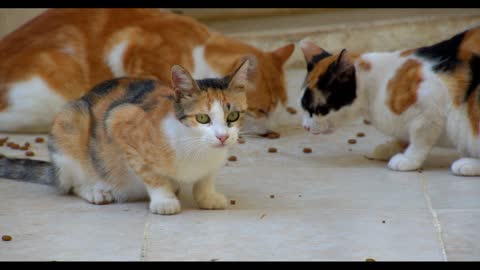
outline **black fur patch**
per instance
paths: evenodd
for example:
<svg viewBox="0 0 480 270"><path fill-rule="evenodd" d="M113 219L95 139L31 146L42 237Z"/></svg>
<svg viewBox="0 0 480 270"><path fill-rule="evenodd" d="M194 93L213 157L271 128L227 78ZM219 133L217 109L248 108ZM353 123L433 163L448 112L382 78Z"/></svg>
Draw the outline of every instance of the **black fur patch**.
<svg viewBox="0 0 480 270"><path fill-rule="evenodd" d="M228 89L228 86L230 82L231 78L230 76L225 76L227 77L219 78L210 78L198 80L196 80L196 82L200 89L201 90L205 91L209 89L224 90Z"/></svg>
<svg viewBox="0 0 480 270"><path fill-rule="evenodd" d="M471 79L466 94L463 101L467 101L470 96L474 91L480 84L480 57L476 55L473 55L471 59L469 64L471 72Z"/></svg>
<svg viewBox="0 0 480 270"><path fill-rule="evenodd" d="M109 93L119 85L119 80L122 78L117 78L110 80L104 81L98 84L90 91L81 98L81 99L85 101L91 106L97 99L102 97L108 94Z"/></svg>
<svg viewBox="0 0 480 270"><path fill-rule="evenodd" d="M467 31L462 32L449 39L433 45L431 46L422 47L416 50L415 55L431 60L435 61L436 63L433 67L434 72L446 72L454 70L461 61L457 58L459 48L465 35Z"/></svg>
<svg viewBox="0 0 480 270"><path fill-rule="evenodd" d="M338 110L342 107L353 103L356 97L356 85L355 70L353 69L343 74L337 74L337 62L333 62L327 69L325 73L319 78L315 89L311 89L307 88L301 100L301 104L303 109L309 112L310 116L317 115L325 115L329 113L331 109ZM319 91L326 99L326 104L315 104L312 91Z"/></svg>
<svg viewBox="0 0 480 270"><path fill-rule="evenodd" d="M319 61L330 56L331 56L331 54L325 51L320 54L316 55L314 55L309 63L307 63L307 71L310 72Z"/></svg>
<svg viewBox="0 0 480 270"><path fill-rule="evenodd" d="M51 163L45 161L26 159L17 159L12 158L0 157L0 177L21 181L39 184L49 185L53 186L57 184L57 179L55 176L53 167Z"/></svg>

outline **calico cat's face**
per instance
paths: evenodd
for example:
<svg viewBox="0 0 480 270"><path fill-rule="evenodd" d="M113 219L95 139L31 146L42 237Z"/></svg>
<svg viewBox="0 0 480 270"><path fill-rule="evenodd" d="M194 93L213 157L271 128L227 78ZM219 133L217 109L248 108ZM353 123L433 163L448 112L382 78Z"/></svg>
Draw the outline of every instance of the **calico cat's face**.
<svg viewBox="0 0 480 270"><path fill-rule="evenodd" d="M242 125L244 116L247 109L247 102L246 91L253 87L248 75L249 66L249 62L245 61L233 74L224 78L208 79L199 80L195 81L186 70L179 66L172 67L172 82L175 93L175 103L176 117L180 121L202 142L204 142L213 147L220 148L231 146L237 142L239 131Z"/></svg>
<svg viewBox="0 0 480 270"><path fill-rule="evenodd" d="M302 41L300 45L307 61L307 76L302 87L301 106L304 112L303 125L306 130L314 134L328 134L356 118L357 110L355 102L357 97L356 90L355 69L352 61L344 49L339 55L333 55L315 45L308 41Z"/></svg>

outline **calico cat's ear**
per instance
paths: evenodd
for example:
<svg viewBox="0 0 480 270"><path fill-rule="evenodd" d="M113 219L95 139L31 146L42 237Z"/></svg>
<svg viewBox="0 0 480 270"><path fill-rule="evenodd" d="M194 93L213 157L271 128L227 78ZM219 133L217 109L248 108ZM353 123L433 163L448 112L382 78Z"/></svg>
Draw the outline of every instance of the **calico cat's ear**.
<svg viewBox="0 0 480 270"><path fill-rule="evenodd" d="M195 80L191 76L189 72L179 65L173 65L171 72L171 81L175 94L175 98L177 101L182 98L187 96L191 96L195 92L200 90Z"/></svg>
<svg viewBox="0 0 480 270"><path fill-rule="evenodd" d="M300 41L300 47L304 55L305 59L307 63L311 62L312 59L315 55L319 55L323 53L329 53L323 49L319 47L308 39L304 39Z"/></svg>
<svg viewBox="0 0 480 270"><path fill-rule="evenodd" d="M295 45L293 44L288 44L271 52L272 56L279 61L282 66L285 62L286 62L293 52L295 48Z"/></svg>
<svg viewBox="0 0 480 270"><path fill-rule="evenodd" d="M339 75L346 76L354 74L354 64L348 53L346 49L343 49L340 53L335 63L336 63L336 74Z"/></svg>
<svg viewBox="0 0 480 270"><path fill-rule="evenodd" d="M229 83L229 87L227 88L237 91L248 91L254 88L255 86L254 82L255 68L254 66L250 64L251 59L246 59L240 66L232 75L232 77Z"/></svg>

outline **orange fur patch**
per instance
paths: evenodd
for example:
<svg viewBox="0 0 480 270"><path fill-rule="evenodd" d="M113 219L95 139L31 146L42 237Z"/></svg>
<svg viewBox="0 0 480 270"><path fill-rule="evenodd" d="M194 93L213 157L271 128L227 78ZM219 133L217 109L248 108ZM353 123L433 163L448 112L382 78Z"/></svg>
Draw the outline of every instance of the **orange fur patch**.
<svg viewBox="0 0 480 270"><path fill-rule="evenodd" d="M364 70L367 71L369 71L371 68L371 63L368 61L364 59L360 59L358 62L359 67Z"/></svg>
<svg viewBox="0 0 480 270"><path fill-rule="evenodd" d="M470 123L471 129L474 135L478 136L480 132L480 103L478 100L478 96L480 89L480 87L476 87L478 88L472 93L468 99L467 104L467 113Z"/></svg>
<svg viewBox="0 0 480 270"><path fill-rule="evenodd" d="M412 59L408 59L397 71L394 77L388 81L387 90L390 94L387 103L388 107L396 114L400 114L408 109L412 105L416 103L417 99L417 92L420 84L423 80L422 69L421 71L422 65L419 61Z"/></svg>
<svg viewBox="0 0 480 270"><path fill-rule="evenodd" d="M401 57L405 57L410 55L414 52L415 52L416 49L407 49L409 50L402 51L400 54Z"/></svg>

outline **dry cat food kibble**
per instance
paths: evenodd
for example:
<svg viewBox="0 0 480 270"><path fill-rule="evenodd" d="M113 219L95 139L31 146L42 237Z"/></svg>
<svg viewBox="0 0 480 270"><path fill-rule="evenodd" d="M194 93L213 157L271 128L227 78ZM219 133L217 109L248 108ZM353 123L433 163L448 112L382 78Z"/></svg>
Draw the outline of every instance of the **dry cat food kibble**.
<svg viewBox="0 0 480 270"><path fill-rule="evenodd" d="M244 144L245 142L246 141L242 138L238 138L237 142L240 144Z"/></svg>
<svg viewBox="0 0 480 270"><path fill-rule="evenodd" d="M34 156L34 152L30 151L28 151L24 153L26 154L24 155L29 156Z"/></svg>
<svg viewBox="0 0 480 270"><path fill-rule="evenodd" d="M350 144L355 144L356 142L356 140L354 139L349 139L348 142Z"/></svg>
<svg viewBox="0 0 480 270"><path fill-rule="evenodd" d="M20 147L18 144L14 143L10 143L6 145L8 146L12 149L19 149Z"/></svg>
<svg viewBox="0 0 480 270"><path fill-rule="evenodd" d="M8 137L4 137L6 138L0 138L0 144L2 145L8 141Z"/></svg>
<svg viewBox="0 0 480 270"><path fill-rule="evenodd" d="M294 108L292 107L288 107L286 108L287 112L289 112L291 114L296 114L297 112L298 111Z"/></svg>
<svg viewBox="0 0 480 270"><path fill-rule="evenodd" d="M276 153L277 151L277 149L273 147L269 147L271 148L268 148L268 152L271 153Z"/></svg>
<svg viewBox="0 0 480 270"><path fill-rule="evenodd" d="M280 137L280 134L276 132L271 131L267 133L266 133L260 136L265 137L271 139L276 139Z"/></svg>
<svg viewBox="0 0 480 270"><path fill-rule="evenodd" d="M365 119L363 120L364 124L369 125L372 123L368 120Z"/></svg>
<svg viewBox="0 0 480 270"><path fill-rule="evenodd" d="M237 161L237 157L235 156L230 156L228 159L228 161Z"/></svg>
<svg viewBox="0 0 480 270"><path fill-rule="evenodd" d="M376 261L372 258L368 258L364 261L369 262L374 262Z"/></svg>
<svg viewBox="0 0 480 270"><path fill-rule="evenodd" d="M2 238L3 241L11 241L12 239L12 237L8 235L3 235Z"/></svg>
<svg viewBox="0 0 480 270"><path fill-rule="evenodd" d="M28 147L26 146L21 146L23 147L18 148L23 151L28 150Z"/></svg>
<svg viewBox="0 0 480 270"><path fill-rule="evenodd" d="M230 204L233 205L237 204L236 203L236 201L234 200L230 200Z"/></svg>
<svg viewBox="0 0 480 270"><path fill-rule="evenodd" d="M312 151L312 149L310 148L303 148L303 152L306 153L311 153Z"/></svg>
<svg viewBox="0 0 480 270"><path fill-rule="evenodd" d="M43 143L44 142L44 138L38 137L35 139L36 144L37 143Z"/></svg>
<svg viewBox="0 0 480 270"><path fill-rule="evenodd" d="M364 137L365 135L365 133L361 132L360 132L355 135L358 137Z"/></svg>

